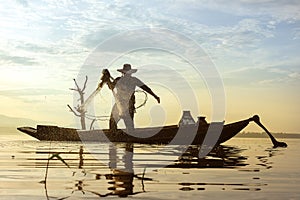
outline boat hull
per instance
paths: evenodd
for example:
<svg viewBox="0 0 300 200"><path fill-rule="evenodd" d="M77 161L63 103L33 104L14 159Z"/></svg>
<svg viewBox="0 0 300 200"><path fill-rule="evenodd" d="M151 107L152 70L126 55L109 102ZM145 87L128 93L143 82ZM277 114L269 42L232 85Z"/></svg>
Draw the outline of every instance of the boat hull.
<svg viewBox="0 0 300 200"><path fill-rule="evenodd" d="M31 136L39 140L54 141L78 141L101 142L122 142L131 143L154 144L160 144L189 145L187 144L201 145L208 134L215 134L211 131L213 126L221 128L222 132L218 135L210 135L213 140L216 141L215 144L220 144L232 138L233 137L248 125L252 118L251 118L233 123L227 124L223 126L223 123L200 124L202 125L193 124L181 126L174 125L161 127L145 128L136 128L134 132L128 135L124 130L118 130L114 132L107 129L100 130L77 130L73 128L65 128L56 126L38 125L36 129L29 127L19 127L18 130Z"/></svg>

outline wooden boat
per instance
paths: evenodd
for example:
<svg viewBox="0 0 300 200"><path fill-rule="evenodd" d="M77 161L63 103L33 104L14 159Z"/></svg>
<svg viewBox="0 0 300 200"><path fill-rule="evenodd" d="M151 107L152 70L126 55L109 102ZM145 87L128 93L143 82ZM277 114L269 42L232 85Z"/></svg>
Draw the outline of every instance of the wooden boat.
<svg viewBox="0 0 300 200"><path fill-rule="evenodd" d="M39 140L56 141L84 141L107 142L122 142L131 143L154 144L188 144L201 145L203 142L208 132L212 135L212 131L208 131L210 126L221 125L222 131L220 134L219 139L217 139L216 144L220 144L232 138L247 126L250 122L255 120L257 116L254 117L225 125L223 127L223 123L214 122L210 124L206 122L204 118L199 118L198 122L193 124L179 125L173 125L160 127L142 128L136 128L133 135L126 134L124 130L119 129L113 132L108 129L98 130L79 130L72 128L66 128L55 126L41 125L37 125L37 128L27 127L19 127L18 130L31 136Z"/></svg>

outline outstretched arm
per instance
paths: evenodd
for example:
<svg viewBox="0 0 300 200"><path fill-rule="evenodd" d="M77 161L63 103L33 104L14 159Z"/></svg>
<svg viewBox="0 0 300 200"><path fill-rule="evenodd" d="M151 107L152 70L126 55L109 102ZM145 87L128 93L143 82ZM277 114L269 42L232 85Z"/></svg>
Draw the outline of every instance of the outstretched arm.
<svg viewBox="0 0 300 200"><path fill-rule="evenodd" d="M156 99L159 104L160 102L160 97L157 96L148 86L144 84L145 85L140 86L140 88L141 88L146 91L146 92L150 94Z"/></svg>

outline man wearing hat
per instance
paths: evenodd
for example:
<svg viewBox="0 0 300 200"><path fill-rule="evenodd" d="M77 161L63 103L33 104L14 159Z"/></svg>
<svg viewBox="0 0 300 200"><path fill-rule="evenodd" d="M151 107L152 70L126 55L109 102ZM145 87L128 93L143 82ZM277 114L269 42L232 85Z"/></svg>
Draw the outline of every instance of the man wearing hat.
<svg viewBox="0 0 300 200"><path fill-rule="evenodd" d="M109 128L113 131L117 131L117 124L121 118L123 119L126 126L127 132L132 132L134 129L134 123L133 121L135 109L134 105L135 103L135 97L134 93L137 86L141 88L145 91L150 94L156 99L159 104L160 102L160 98L146 85L140 80L131 75L137 71L137 69L132 69L130 64L124 64L122 69L118 69L117 71L121 72L122 76L117 78L112 81L110 79L110 75L107 69L103 74L102 81L107 83L108 87L112 90L116 101L112 109L109 124Z"/></svg>

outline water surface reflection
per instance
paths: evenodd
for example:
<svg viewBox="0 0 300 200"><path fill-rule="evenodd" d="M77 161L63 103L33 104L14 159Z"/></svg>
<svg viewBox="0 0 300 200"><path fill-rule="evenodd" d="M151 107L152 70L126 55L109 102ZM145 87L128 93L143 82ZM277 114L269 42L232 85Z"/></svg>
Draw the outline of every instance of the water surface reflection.
<svg viewBox="0 0 300 200"><path fill-rule="evenodd" d="M162 152L155 151L156 146L118 143L120 144L102 145L93 144L88 149L78 144L62 148L58 146L50 148L41 147L35 152L36 158L28 158L24 166L39 168L48 168L48 180L45 188L47 196L51 189L55 179L61 179L65 181L61 186L65 188L64 194L70 194L66 198L75 195L92 195L101 197L112 196L126 197L132 195L148 192L152 192L155 184L155 190L159 190L160 186L174 189L174 185L178 185L177 189L181 191L205 190L208 187L219 187L222 191L229 187L233 190L247 190L258 191L266 184L256 183L232 183L213 182L185 181L186 176L192 176L189 170L198 169L206 170L219 168L224 169L239 169L248 165L247 161L247 157L242 155L244 150L238 147L222 145L215 148L204 158L198 158L200 146L189 146L188 148L179 146L173 147ZM176 169L177 182L163 182L166 175L161 172L168 170L172 170ZM68 177L67 173L63 173L60 178L56 172L60 169L68 170L72 172ZM54 159L48 160L54 155L59 155ZM181 153L182 148L186 149L185 153ZM197 177L201 180L201 173ZM257 177L253 179L260 180ZM189 171L181 171L185 169Z"/></svg>

